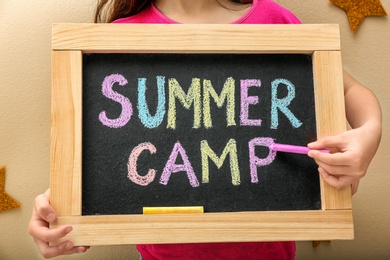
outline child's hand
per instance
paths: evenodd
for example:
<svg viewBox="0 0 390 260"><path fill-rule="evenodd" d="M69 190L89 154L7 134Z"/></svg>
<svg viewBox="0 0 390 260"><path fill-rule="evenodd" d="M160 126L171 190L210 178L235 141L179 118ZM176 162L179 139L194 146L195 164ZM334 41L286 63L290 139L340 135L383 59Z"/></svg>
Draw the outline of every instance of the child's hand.
<svg viewBox="0 0 390 260"><path fill-rule="evenodd" d="M368 127L362 127L347 131L336 136L322 138L315 142L308 144L308 147L312 149L328 149L335 152L330 154L312 150L307 154L315 160L319 167L319 172L326 183L338 189L341 189L352 185L352 195L357 192L359 181L366 173L369 165L377 150L379 143L379 141L376 135L369 131Z"/></svg>
<svg viewBox="0 0 390 260"><path fill-rule="evenodd" d="M53 209L50 205L49 200L50 194L50 190L47 190L45 193L40 195L35 198L35 203L32 214L29 224L28 229L29 234L33 237L34 241L37 245L43 257L48 258L55 257L61 255L66 255L85 252L89 247L82 246L74 247L72 241L66 241L57 246L50 246L49 242L55 241L63 237L73 230L71 226L63 226L56 229L50 229L48 224L56 222L56 215Z"/></svg>

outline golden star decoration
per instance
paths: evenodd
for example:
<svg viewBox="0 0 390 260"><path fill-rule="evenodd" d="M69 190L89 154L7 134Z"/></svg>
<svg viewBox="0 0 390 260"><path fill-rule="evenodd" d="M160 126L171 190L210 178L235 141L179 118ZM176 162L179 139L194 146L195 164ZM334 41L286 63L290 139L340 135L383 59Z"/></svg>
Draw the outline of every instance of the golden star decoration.
<svg viewBox="0 0 390 260"><path fill-rule="evenodd" d="M19 208L21 205L5 192L5 168L4 166L0 166L0 212L1 212L17 208Z"/></svg>
<svg viewBox="0 0 390 260"><path fill-rule="evenodd" d="M386 16L387 14L384 8L379 0L330 0L330 2L338 6L346 11L350 25L352 31L355 32L358 28L362 21L368 16Z"/></svg>

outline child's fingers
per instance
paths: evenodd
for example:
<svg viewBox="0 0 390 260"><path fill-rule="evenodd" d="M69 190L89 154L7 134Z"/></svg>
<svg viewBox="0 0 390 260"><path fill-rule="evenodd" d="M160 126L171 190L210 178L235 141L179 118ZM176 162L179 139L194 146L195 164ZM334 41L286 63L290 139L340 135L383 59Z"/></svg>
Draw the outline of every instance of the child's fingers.
<svg viewBox="0 0 390 260"><path fill-rule="evenodd" d="M65 252L73 247L73 245L72 243L68 241L64 242L57 246L49 246L49 244L48 243L38 239L34 239L34 241L37 245L43 257L48 258L46 259L51 258L61 255L65 254L63 253Z"/></svg>
<svg viewBox="0 0 390 260"><path fill-rule="evenodd" d="M345 158L345 154L341 153L332 154L324 153L317 151L310 151L309 156L313 158L319 167L321 169L326 172L327 175L324 174L324 176L330 179L334 178L333 177L337 179L343 176L347 176L350 171L348 163L348 159ZM331 181L331 180L328 182L340 182L337 180ZM332 176L327 176L330 175Z"/></svg>
<svg viewBox="0 0 390 260"><path fill-rule="evenodd" d="M76 247L74 247L72 242L68 241L66 241L56 246L51 246L43 241L41 241L37 239L35 242L37 245L42 255L46 258L51 258L56 257L62 255L69 255L77 253L81 253L86 252L89 247L80 246Z"/></svg>
<svg viewBox="0 0 390 260"><path fill-rule="evenodd" d="M343 177L344 176L349 176L346 174L348 171L348 166L330 166L326 164L316 162L318 163L316 164L328 174L337 178Z"/></svg>
<svg viewBox="0 0 390 260"><path fill-rule="evenodd" d="M348 166L350 161L350 157L348 153L347 152L343 153L336 153L330 154L332 153L326 153L315 150L311 150L310 152L309 150L308 156L316 160L317 164L321 164L320 163L332 166Z"/></svg>
<svg viewBox="0 0 390 260"><path fill-rule="evenodd" d="M70 226L62 226L58 228L54 229L51 229L42 225L40 226L36 225L32 225L29 229L29 231L30 235L44 242L50 242L55 241L61 238L62 238L68 234L72 231L72 227Z"/></svg>
<svg viewBox="0 0 390 260"><path fill-rule="evenodd" d="M351 186L351 180L350 182L349 177L345 176L340 177L333 175L329 174L326 170L320 167L318 170L321 175L321 176L325 182L331 186L335 187L337 189L342 189L348 187L350 184Z"/></svg>
<svg viewBox="0 0 390 260"><path fill-rule="evenodd" d="M34 208L39 217L45 220L49 223L52 223L56 221L56 215L53 208L51 207L49 199L50 194L50 190L47 190L44 194L38 195L35 199Z"/></svg>
<svg viewBox="0 0 390 260"><path fill-rule="evenodd" d="M73 242L67 241L55 246L51 246L50 242L58 241L60 239L64 237L72 231L72 226L62 226L58 228L52 229L49 228L50 224L48 224L56 221L56 215L53 209L50 205L50 190L47 190L45 193L40 195L35 198L35 202L31 218L28 227L28 231L30 235L34 238L34 241L37 245L42 255L46 258L52 258L61 255L66 255L85 252L89 247L81 246L74 247Z"/></svg>
<svg viewBox="0 0 390 260"><path fill-rule="evenodd" d="M327 136L329 137L324 137L314 142L308 144L308 147L311 149L318 149L333 148L337 148L342 147L345 145L346 139L341 136Z"/></svg>
<svg viewBox="0 0 390 260"><path fill-rule="evenodd" d="M355 181L354 181L351 186L352 195L353 195L357 192L359 185L359 180Z"/></svg>

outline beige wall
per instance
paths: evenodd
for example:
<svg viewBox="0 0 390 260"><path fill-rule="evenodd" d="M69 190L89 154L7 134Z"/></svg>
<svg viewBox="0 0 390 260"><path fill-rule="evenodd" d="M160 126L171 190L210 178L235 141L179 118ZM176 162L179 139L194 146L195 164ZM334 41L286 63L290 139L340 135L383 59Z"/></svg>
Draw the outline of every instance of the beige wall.
<svg viewBox="0 0 390 260"><path fill-rule="evenodd" d="M35 1L19 0L17 1L0 1L0 165L6 165L6 191L22 204L22 208L0 213L0 259L41 259L38 250L27 233L27 227L33 203L33 198L44 191L49 185L50 108L50 25L55 22L91 22L95 0L69 0ZM334 241L329 244L322 244L314 250L310 242L298 242L297 259L383 259L390 256L390 176L390 138L389 133L390 93L388 86L390 82L390 29L388 17L367 18L355 34L350 31L344 11L331 4L326 0L277 0L282 4L297 14L304 23L340 23L342 36L342 46L344 67L352 73L355 77L374 91L380 99L384 114L384 134L380 149L360 187L358 194L354 196L355 241ZM66 258L69 259L136 259L135 247L125 246L95 247L86 254ZM384 7L390 14L390 1L382 0Z"/></svg>

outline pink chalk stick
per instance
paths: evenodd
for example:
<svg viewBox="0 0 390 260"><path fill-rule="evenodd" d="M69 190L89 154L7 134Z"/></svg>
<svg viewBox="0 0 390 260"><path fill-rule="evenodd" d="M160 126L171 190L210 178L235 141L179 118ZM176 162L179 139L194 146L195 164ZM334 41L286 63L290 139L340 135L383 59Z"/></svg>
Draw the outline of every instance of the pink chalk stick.
<svg viewBox="0 0 390 260"><path fill-rule="evenodd" d="M291 153L302 154L308 154L308 152L312 149L310 149L307 147L303 146L299 146L275 143L270 146L270 149L274 151ZM327 150L317 150L324 153L328 153L331 151Z"/></svg>

